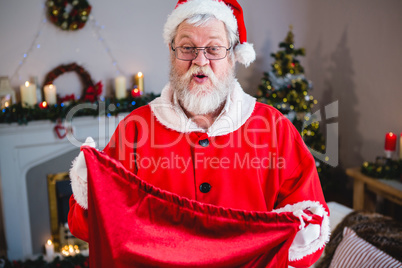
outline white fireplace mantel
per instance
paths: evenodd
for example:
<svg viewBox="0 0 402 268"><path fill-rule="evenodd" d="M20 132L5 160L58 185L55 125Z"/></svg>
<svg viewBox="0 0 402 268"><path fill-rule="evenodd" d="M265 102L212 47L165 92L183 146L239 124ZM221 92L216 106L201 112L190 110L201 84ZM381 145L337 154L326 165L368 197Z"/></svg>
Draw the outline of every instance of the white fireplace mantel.
<svg viewBox="0 0 402 268"><path fill-rule="evenodd" d="M63 139L58 138L53 129L56 123L48 121L36 121L30 122L26 125L8 124L0 124L0 165L1 195L3 206L3 214L8 252L8 258L12 260L23 259L32 256L31 230L30 225L26 174L33 167L73 150L89 136L93 137L99 148L103 148L108 142L118 123L126 114L122 114L117 117L82 117L74 118L72 123L73 129L73 134Z"/></svg>

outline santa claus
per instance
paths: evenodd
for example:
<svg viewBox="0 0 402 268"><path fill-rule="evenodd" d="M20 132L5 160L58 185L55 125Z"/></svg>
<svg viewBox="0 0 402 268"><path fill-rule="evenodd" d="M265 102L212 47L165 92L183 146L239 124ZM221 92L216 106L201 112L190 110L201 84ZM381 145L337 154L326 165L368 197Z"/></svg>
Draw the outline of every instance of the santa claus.
<svg viewBox="0 0 402 268"><path fill-rule="evenodd" d="M95 145L89 140L76 160L71 171L73 195L70 201L69 228L74 235L89 242L91 260L95 267L141 267L145 266L194 267L285 267L289 264L295 267L308 267L319 258L329 237L328 211L318 177L314 159L291 122L271 106L259 103L243 91L234 74L236 61L247 66L255 60L255 52L252 45L248 43L242 9L236 0L180 0L165 24L163 37L170 52L170 80L159 97L147 105L135 110L121 121L108 145L101 153L88 147Z"/></svg>

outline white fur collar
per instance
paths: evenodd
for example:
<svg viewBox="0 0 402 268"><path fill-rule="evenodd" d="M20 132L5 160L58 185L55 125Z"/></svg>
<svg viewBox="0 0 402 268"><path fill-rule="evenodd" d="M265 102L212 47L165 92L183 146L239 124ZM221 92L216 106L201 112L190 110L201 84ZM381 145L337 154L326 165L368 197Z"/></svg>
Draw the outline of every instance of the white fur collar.
<svg viewBox="0 0 402 268"><path fill-rule="evenodd" d="M159 122L167 128L183 133L198 132L204 132L212 137L225 135L237 130L244 124L251 115L255 107L256 99L244 92L237 80L234 84L234 88L227 101L224 108L221 113L212 125L207 131L199 127L191 120L186 116L179 104L175 100L173 91L169 82L162 91L161 96L152 101L150 104L151 109Z"/></svg>

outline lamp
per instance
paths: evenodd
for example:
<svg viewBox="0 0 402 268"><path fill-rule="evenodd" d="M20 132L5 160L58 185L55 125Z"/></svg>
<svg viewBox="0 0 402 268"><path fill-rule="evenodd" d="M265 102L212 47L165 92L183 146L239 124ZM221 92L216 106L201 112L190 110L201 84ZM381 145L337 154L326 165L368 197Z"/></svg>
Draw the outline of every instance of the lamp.
<svg viewBox="0 0 402 268"><path fill-rule="evenodd" d="M0 78L0 103L1 109L7 108L9 106L16 103L16 97L15 92L11 86L10 87L10 82L7 76L3 76L1 77Z"/></svg>

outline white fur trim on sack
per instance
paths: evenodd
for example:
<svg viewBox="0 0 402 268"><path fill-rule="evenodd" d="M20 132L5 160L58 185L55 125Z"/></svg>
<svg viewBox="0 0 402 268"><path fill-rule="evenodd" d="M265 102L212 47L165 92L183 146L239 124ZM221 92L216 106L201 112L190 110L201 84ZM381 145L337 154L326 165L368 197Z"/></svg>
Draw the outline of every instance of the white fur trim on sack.
<svg viewBox="0 0 402 268"><path fill-rule="evenodd" d="M329 240L330 234L329 217L323 206L319 202L315 201L303 201L292 205L286 205L285 207L272 211L277 213L286 212L293 212L296 216L300 218L301 223L300 228L301 230L297 233L295 238L289 250L289 261L296 261L301 259L308 255L309 255L324 247ZM310 218L310 216L306 215L303 210L307 209L316 215L322 216L323 220L321 226L315 224L311 224L306 227L304 221L302 217Z"/></svg>
<svg viewBox="0 0 402 268"><path fill-rule="evenodd" d="M84 153L81 151L77 157L73 160L71 169L70 170L70 177L73 194L75 199L79 205L85 209L88 209L87 181L87 168L85 160ZM84 146L89 146L95 148L96 146L95 141L90 137L88 137L83 145Z"/></svg>
<svg viewBox="0 0 402 268"><path fill-rule="evenodd" d="M209 14L224 22L229 29L234 32L237 33L238 30L237 21L231 9L223 2L212 0L190 0L176 7L168 17L167 22L165 23L163 36L165 42L169 47L173 39L178 26L184 21L194 15L199 14Z"/></svg>

